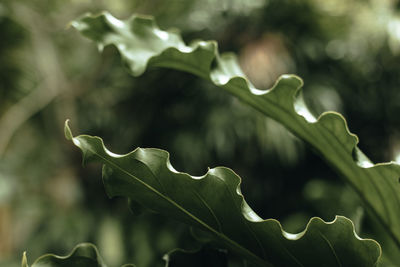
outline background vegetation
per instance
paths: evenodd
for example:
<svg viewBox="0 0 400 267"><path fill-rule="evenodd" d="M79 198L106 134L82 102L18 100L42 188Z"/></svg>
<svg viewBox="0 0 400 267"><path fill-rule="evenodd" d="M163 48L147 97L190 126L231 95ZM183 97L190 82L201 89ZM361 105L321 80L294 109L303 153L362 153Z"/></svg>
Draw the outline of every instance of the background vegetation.
<svg viewBox="0 0 400 267"><path fill-rule="evenodd" d="M375 162L395 160L400 150L399 136L400 82L400 21L398 2L394 0L376 1L313 0L295 1L220 1L207 0L187 1L107 1L5 1L0 4L0 140L0 266L19 266L22 253L26 249L31 260L48 251L63 255L78 243L89 241L97 245L106 262L112 267L130 261L142 267L163 265L161 258L164 253L176 247L193 248L197 246L186 227L150 213L136 216L128 211L125 199L107 199L100 178L100 168L81 168L81 154L63 139L63 122L70 117L73 127L81 132L102 136L109 148L118 153L124 153L138 146L164 148L172 154L171 160L176 169L196 175L202 175L209 166L229 166L244 178L242 188L248 202L261 217L279 219L287 230L293 232L301 231L310 217L317 216L331 221L336 213L353 219L362 238L370 235L370 226L356 196L317 155L278 124L264 117L208 83L185 74L163 69L154 69L135 79L125 72L115 49L107 47L101 57L93 45L67 26L68 22L85 12L109 10L117 17L124 18L135 12L153 15L162 27L178 27L187 41L197 38L218 40L221 51L237 52L244 70L257 87L269 88L278 76L285 73L295 73L305 80L304 95L316 115L325 110L336 110L345 115L351 131L360 137L360 148Z"/></svg>

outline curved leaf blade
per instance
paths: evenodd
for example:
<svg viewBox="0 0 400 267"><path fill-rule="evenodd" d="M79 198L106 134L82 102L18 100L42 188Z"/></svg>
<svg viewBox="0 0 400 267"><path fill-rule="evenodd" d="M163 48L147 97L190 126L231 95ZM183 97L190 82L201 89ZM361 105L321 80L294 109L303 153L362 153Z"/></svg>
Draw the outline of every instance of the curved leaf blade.
<svg viewBox="0 0 400 267"><path fill-rule="evenodd" d="M139 76L149 67L164 67L176 69L191 73L212 82L217 86L229 92L256 109L279 122L310 145L337 170L360 196L367 208L373 213L400 249L400 189L399 179L400 175L400 165L393 162L373 165L357 146L358 140L357 136L351 133L344 118L337 112L326 112L317 118L312 115L302 100L301 93L302 81L299 77L292 75L283 75L270 90L260 90L254 87L243 74L233 54L219 54L216 42L212 41L198 41L186 46L178 33L160 30L151 18L134 15L126 20L119 20L105 12L97 16L86 15L70 24L87 37L95 41L101 48L108 45L116 46L132 75Z"/></svg>
<svg viewBox="0 0 400 267"><path fill-rule="evenodd" d="M65 131L66 137L82 150L84 162L97 161L103 163L103 180L106 191L110 197L119 196L127 197L147 208L182 222L199 228L209 233L215 241L244 257L257 266L375 266L380 255L380 246L375 241L368 239L361 239L355 234L352 222L345 217L337 216L333 222L327 223L319 218L312 218L308 224L304 232L297 234L290 234L284 231L278 221L273 219L263 220L247 205L240 190L241 178L230 169L223 167L209 169L207 173L200 177L195 177L176 171L171 165L168 152L157 149L145 149L139 148L125 155L117 155L106 149L101 138L84 135L73 137L67 121L65 125Z"/></svg>
<svg viewBox="0 0 400 267"><path fill-rule="evenodd" d="M32 267L51 267L70 266L101 267L105 267L98 255L96 248L91 245L87 244L82 244L74 248L70 255L65 257L49 254L41 257L32 264Z"/></svg>
<svg viewBox="0 0 400 267"><path fill-rule="evenodd" d="M76 246L69 255L65 256L59 256L52 254L47 254L40 257L30 266L33 267L88 267L106 267L101 258L95 246L89 243L83 243ZM27 260L24 252L22 264L22 267L28 267ZM122 267L134 267L134 265L125 265Z"/></svg>

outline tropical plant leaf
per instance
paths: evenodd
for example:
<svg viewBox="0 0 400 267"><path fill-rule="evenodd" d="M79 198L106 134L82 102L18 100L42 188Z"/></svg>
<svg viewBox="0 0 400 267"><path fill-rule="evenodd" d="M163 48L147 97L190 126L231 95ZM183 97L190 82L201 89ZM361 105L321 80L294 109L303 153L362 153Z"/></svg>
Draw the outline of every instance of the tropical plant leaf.
<svg viewBox="0 0 400 267"><path fill-rule="evenodd" d="M47 254L40 257L30 266L33 267L106 267L98 252L96 247L94 245L87 243L83 243L76 246L69 255L65 256L59 256L52 254ZM27 261L26 255L24 252L22 263L22 267L29 267ZM133 267L135 266L130 264L129 265L125 265L122 267Z"/></svg>
<svg viewBox="0 0 400 267"><path fill-rule="evenodd" d="M278 221L273 219L263 220L247 205L240 191L241 178L230 169L223 167L211 168L204 176L196 177L176 171L171 165L168 152L157 149L145 149L139 148L125 155L118 155L111 152L106 149L101 138L84 135L73 137L67 121L65 125L65 136L82 150L84 163L92 161L98 161L103 163L103 180L106 191L110 197L121 196L130 198L144 207L190 225L194 226L210 234L216 242L246 258L257 266L375 266L380 255L380 245L374 241L369 239L363 240L356 236L352 222L348 218L337 216L333 222L327 223L319 218L311 218L304 232L297 234L290 234L284 231Z"/></svg>
<svg viewBox="0 0 400 267"><path fill-rule="evenodd" d="M187 251L180 249L176 249L166 254L163 258L166 262L166 267L185 267L189 266L194 267L228 267L227 254L225 251L215 249L211 248L202 248L197 251Z"/></svg>
<svg viewBox="0 0 400 267"><path fill-rule="evenodd" d="M357 147L358 139L356 135L350 133L346 121L340 114L333 112L326 112L315 118L307 108L302 99L300 90L303 84L302 80L298 77L293 75L284 75L280 77L272 88L268 90L261 90L254 87L243 74L233 54L219 54L216 41L197 41L187 45L183 42L181 36L175 32L159 30L152 18L135 15L126 20L119 20L105 12L97 16L86 15L71 24L85 36L95 41L100 49L108 45L114 45L119 51L124 61L127 65L132 75L139 76L149 67L165 67L185 71L211 81L217 86L229 92L256 109L279 122L296 135L308 143L337 170L358 194L371 213L377 218L393 240L400 247L400 165L393 163L382 163L374 165Z"/></svg>

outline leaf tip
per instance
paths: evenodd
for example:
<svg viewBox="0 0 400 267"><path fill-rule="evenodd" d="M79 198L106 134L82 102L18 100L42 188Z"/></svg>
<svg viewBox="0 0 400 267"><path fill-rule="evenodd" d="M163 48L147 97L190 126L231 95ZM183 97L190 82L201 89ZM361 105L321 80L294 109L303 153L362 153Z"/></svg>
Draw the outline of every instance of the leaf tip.
<svg viewBox="0 0 400 267"><path fill-rule="evenodd" d="M69 120L68 118L65 122L64 127L64 133L67 140L73 140L73 136L71 130L69 126Z"/></svg>
<svg viewBox="0 0 400 267"><path fill-rule="evenodd" d="M22 262L21 267L29 267L27 263L26 251L24 251L23 254L22 258Z"/></svg>
<svg viewBox="0 0 400 267"><path fill-rule="evenodd" d="M78 18L69 22L67 25L67 29L68 28L72 27L79 31L81 31L87 28L87 25L84 23L83 22L84 19L88 17L92 17L92 14L90 13L86 13L84 14Z"/></svg>

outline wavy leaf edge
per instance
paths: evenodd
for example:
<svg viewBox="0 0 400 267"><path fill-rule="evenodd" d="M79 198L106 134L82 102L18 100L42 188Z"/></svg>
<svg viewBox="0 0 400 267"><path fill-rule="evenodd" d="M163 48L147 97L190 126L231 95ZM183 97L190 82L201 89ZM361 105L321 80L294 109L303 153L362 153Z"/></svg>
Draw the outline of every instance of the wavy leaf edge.
<svg viewBox="0 0 400 267"><path fill-rule="evenodd" d="M242 203L241 208L242 214L245 219L250 222L256 223L271 222L275 222L279 227L283 236L288 240L293 241L300 240L307 232L310 226L315 222L320 222L326 225L331 225L336 223L337 221L342 220L351 226L353 234L356 239L363 242L371 242L379 248L379 254L377 260L378 263L382 255L382 250L380 244L373 239L367 238L362 238L356 233L354 224L351 220L344 216L338 215L331 221L327 222L318 217L311 217L303 231L294 234L285 231L279 220L271 218L267 219L262 219L250 208L245 200L240 188L243 179L231 169L226 167L220 166L212 168L208 168L207 172L203 175L199 176L192 176L185 172L179 172L173 167L170 161L170 154L168 151L156 148L151 148L152 150L159 151L167 155L166 162L166 166L171 172L183 175L194 180L198 180L204 178L210 173L214 172L219 169L226 169L233 173L238 179L236 190L236 194L240 197ZM97 136L81 135L74 137L69 126L69 119L65 121L64 130L66 139L72 141L83 152L80 146L80 141L76 138L81 137L88 137L97 139L101 144L103 149L109 156L118 158L128 156L143 148L138 147L132 151L125 154L116 154L107 149L102 138ZM244 212L245 208L248 213L250 211L250 216ZM85 164L84 160L82 164Z"/></svg>
<svg viewBox="0 0 400 267"><path fill-rule="evenodd" d="M85 258L89 258L95 260L99 265L99 267L106 267L106 266L103 262L102 257L101 257L97 248L94 244L88 242L84 242L77 245L72 249L70 253L65 256L62 256L51 253L48 253L41 256L34 261L30 267L33 267L41 261L47 258L54 258L58 260L66 260L74 256L74 254L78 252L80 250L85 250L89 249L94 256L94 258L89 257L85 257ZM26 252L24 252L23 255L22 263L22 267L29 267L27 263L27 259ZM133 264L125 264L120 267L135 267L135 265Z"/></svg>
<svg viewBox="0 0 400 267"><path fill-rule="evenodd" d="M367 169L382 165L395 165L400 166L400 163L395 161L372 163L359 149L357 145L360 142L358 136L350 131L346 120L341 113L334 111L324 111L315 118L303 101L301 94L304 83L301 77L294 74L284 74L279 77L269 89L259 89L252 85L244 73L240 70L240 75L233 75L226 79L216 78L214 74L219 71L216 67L214 70L210 64L208 71L210 80L217 86L224 86L234 80L241 80L246 83L248 92L258 96L266 95L277 90L278 84L286 80L295 80L297 84L292 92L293 98L293 106L297 114L309 123L314 124L320 123L326 116L334 116L341 120L344 125L347 136L353 138L354 142L352 154L354 160L359 167ZM150 61L160 56L168 50L176 50L183 54L190 54L194 53L201 48L212 49L214 57L212 61L218 61L222 58L235 58L235 54L231 52L225 52L220 54L218 48L218 43L213 40L204 41L202 40L196 40L187 45L177 33L177 29L173 28L168 30L161 30L155 21L153 17L148 15L134 14L125 20L120 20L116 18L108 11L103 11L96 13L88 12L68 24L68 27L72 27L81 32L85 30L85 25L80 22L83 18L89 18L94 19L103 15L108 20L121 26L126 22L131 22L136 19L145 21L145 23L150 25L161 37L164 34L172 34L182 42L184 46L178 47L171 46L164 49L148 58L140 70L134 71L130 68L127 69L134 77L138 77L144 73L148 67ZM126 62L126 56L120 52L120 47L112 43L104 45L97 44L100 52L106 47L113 46L117 48L122 59Z"/></svg>
<svg viewBox="0 0 400 267"><path fill-rule="evenodd" d="M99 261L100 262L101 262L101 258L98 251L97 247L91 243L81 243L77 245L72 249L70 253L64 256L57 255L53 253L48 253L41 256L34 261L31 266L33 266L38 263L42 260L49 257L58 259L63 260L71 258L79 249L92 249ZM29 267L27 259L27 254L25 251L23 254L22 267Z"/></svg>

